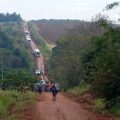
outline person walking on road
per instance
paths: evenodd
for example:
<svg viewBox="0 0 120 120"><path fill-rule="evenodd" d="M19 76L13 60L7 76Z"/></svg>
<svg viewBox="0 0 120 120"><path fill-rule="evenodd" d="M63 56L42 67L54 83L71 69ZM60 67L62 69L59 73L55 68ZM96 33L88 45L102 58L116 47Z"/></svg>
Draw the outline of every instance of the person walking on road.
<svg viewBox="0 0 120 120"><path fill-rule="evenodd" d="M37 84L37 91L40 95L42 92L42 88L41 84Z"/></svg>
<svg viewBox="0 0 120 120"><path fill-rule="evenodd" d="M51 93L52 92L53 97L53 101L56 101L56 96L58 92L56 87L54 83L50 89Z"/></svg>

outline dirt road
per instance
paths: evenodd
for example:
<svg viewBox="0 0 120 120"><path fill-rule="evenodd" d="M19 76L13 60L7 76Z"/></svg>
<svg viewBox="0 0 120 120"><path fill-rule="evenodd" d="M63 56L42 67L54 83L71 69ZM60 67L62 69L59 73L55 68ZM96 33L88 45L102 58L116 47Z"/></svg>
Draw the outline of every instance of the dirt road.
<svg viewBox="0 0 120 120"><path fill-rule="evenodd" d="M96 120L96 119L95 115L89 112L88 112L82 108L80 104L73 101L59 93L57 97L57 98L56 102L53 102L52 99L52 95L49 93L42 93L42 94L38 96L38 101L33 111L34 115L32 116L32 120Z"/></svg>

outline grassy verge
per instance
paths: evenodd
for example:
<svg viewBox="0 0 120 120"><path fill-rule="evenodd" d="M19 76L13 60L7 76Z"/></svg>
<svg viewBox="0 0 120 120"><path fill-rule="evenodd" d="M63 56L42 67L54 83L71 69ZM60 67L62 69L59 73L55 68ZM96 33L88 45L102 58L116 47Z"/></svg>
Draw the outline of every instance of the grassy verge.
<svg viewBox="0 0 120 120"><path fill-rule="evenodd" d="M120 116L120 101L119 101L110 109L110 113L113 113Z"/></svg>
<svg viewBox="0 0 120 120"><path fill-rule="evenodd" d="M94 102L93 110L98 113L104 114L108 111L105 110L105 99L101 98L97 99L95 99Z"/></svg>
<svg viewBox="0 0 120 120"><path fill-rule="evenodd" d="M95 112L103 114L113 114L119 116L120 116L120 101L117 101L116 104L114 104L111 108L107 109L105 108L106 104L106 102L104 98L98 98L100 99L95 99L94 104L94 108L93 108Z"/></svg>
<svg viewBox="0 0 120 120"><path fill-rule="evenodd" d="M29 22L28 26L29 25L30 32L32 37L35 41L40 49L47 59L49 59L49 58L51 51L52 50L50 46L39 33L38 31L39 31L37 27L33 22Z"/></svg>
<svg viewBox="0 0 120 120"><path fill-rule="evenodd" d="M88 84L81 84L83 85L78 85L80 86L75 87L72 89L71 89L67 91L73 94L78 95L84 92L89 90L90 89L90 85Z"/></svg>
<svg viewBox="0 0 120 120"><path fill-rule="evenodd" d="M0 91L0 119L5 120L9 120L7 119L14 120L19 120L19 118L21 114L21 113L24 109L26 104L30 103L30 104L34 103L35 99L35 97L34 93L30 92L29 92L25 94L21 94L20 92L14 91Z"/></svg>

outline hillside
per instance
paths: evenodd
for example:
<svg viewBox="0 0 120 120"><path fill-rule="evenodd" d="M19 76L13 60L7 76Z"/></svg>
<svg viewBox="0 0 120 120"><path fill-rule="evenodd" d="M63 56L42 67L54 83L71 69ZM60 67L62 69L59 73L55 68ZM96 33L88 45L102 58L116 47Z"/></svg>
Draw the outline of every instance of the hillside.
<svg viewBox="0 0 120 120"><path fill-rule="evenodd" d="M51 43L56 43L57 40L67 34L67 31L69 31L73 29L74 27L79 25L82 21L74 20L38 20L34 21L31 21L37 26L39 34L48 42Z"/></svg>
<svg viewBox="0 0 120 120"><path fill-rule="evenodd" d="M44 20L38 20L30 21L34 26L35 28L36 26L36 30L43 39L44 40L51 44L56 44L56 41L61 38L68 35L69 34L82 34L80 35L85 36L87 37L93 35L101 35L99 34L103 33L103 29L100 27L99 26L97 22L96 24L96 21L91 22L78 20L53 20L55 19L48 20L42 19Z"/></svg>

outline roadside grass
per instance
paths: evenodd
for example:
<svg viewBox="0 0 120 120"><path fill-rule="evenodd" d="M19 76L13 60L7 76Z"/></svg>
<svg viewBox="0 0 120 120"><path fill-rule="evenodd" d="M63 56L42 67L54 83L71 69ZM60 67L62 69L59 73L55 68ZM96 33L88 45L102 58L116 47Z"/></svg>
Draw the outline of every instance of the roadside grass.
<svg viewBox="0 0 120 120"><path fill-rule="evenodd" d="M38 34L38 29L34 23L33 22L29 22L28 24L30 31L31 35L37 43L38 43L42 46L45 45L45 42L43 38L42 39L42 35L41 37L39 33Z"/></svg>
<svg viewBox="0 0 120 120"><path fill-rule="evenodd" d="M95 99L94 102L93 110L98 113L104 114L108 111L105 110L105 99L103 98L98 98L100 99Z"/></svg>
<svg viewBox="0 0 120 120"><path fill-rule="evenodd" d="M90 89L90 85L85 83L80 85L76 87L75 87L72 89L68 90L68 92L73 93L71 94L78 95L84 93L84 92L89 90Z"/></svg>
<svg viewBox="0 0 120 120"><path fill-rule="evenodd" d="M31 92L27 92L26 94L21 94L20 92L14 91L8 91L10 90L4 91L0 90L0 119L5 120L11 119L12 120L19 120L19 117L21 113L21 111L23 111L27 103L30 103L31 104L35 102L35 94Z"/></svg>
<svg viewBox="0 0 120 120"><path fill-rule="evenodd" d="M107 109L105 108L106 104L106 102L104 98L98 98L100 99L95 99L94 103L94 107L93 110L98 113L105 114L114 114L118 116L120 116L120 101L117 101L116 104L111 107L112 108Z"/></svg>
<svg viewBox="0 0 120 120"><path fill-rule="evenodd" d="M49 44L46 43L44 46L40 46L41 52L42 50L43 55L45 55L46 59L47 60L48 60L51 54L52 49L50 48Z"/></svg>

